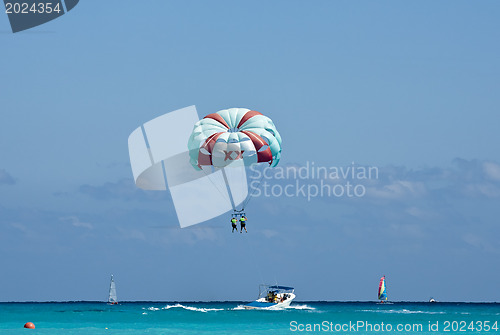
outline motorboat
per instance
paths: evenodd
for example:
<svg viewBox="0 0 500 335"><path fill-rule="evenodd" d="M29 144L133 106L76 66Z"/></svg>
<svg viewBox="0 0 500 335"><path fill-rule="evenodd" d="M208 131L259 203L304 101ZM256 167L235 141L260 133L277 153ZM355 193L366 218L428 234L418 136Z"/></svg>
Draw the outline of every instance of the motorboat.
<svg viewBox="0 0 500 335"><path fill-rule="evenodd" d="M273 285L265 285L263 284L259 286L259 294L258 298L254 301L244 306L245 309L274 309L285 308L289 306L291 302L295 299L294 288L285 286Z"/></svg>

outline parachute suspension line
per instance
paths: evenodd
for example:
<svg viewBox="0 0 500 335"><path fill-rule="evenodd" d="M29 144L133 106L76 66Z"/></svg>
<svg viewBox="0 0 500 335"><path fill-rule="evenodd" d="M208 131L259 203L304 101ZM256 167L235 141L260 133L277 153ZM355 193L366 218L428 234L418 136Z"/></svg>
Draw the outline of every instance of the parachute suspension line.
<svg viewBox="0 0 500 335"><path fill-rule="evenodd" d="M255 266L259 274L260 279L260 283L264 283L264 281L261 269L257 260L255 249L253 244L248 241L246 237L245 239L249 248L246 250L250 250L251 254L252 254L250 258L252 258L255 264Z"/></svg>
<svg viewBox="0 0 500 335"><path fill-rule="evenodd" d="M224 169L225 168L221 168L221 169L226 186L228 194L229 194L230 200L233 210L233 212L235 212L237 211L236 208L232 194L228 181L226 173Z"/></svg>
<svg viewBox="0 0 500 335"><path fill-rule="evenodd" d="M203 173L207 176L209 180L214 186L217 190L226 200L230 200L227 196L213 181L210 176L206 171L202 169Z"/></svg>
<svg viewBox="0 0 500 335"><path fill-rule="evenodd" d="M252 192L250 193L244 201L242 205L242 210L244 210L247 205L253 197L254 193L259 189L263 178L264 178L264 174L262 172L262 175L257 184L257 187L253 188Z"/></svg>

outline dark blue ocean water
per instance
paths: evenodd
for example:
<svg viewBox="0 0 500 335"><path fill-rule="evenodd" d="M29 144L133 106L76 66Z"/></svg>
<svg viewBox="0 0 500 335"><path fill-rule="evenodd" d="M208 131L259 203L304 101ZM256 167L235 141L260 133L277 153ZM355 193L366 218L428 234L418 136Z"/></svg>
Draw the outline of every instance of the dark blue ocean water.
<svg viewBox="0 0 500 335"><path fill-rule="evenodd" d="M244 310L239 302L127 302L112 306L97 302L66 302L64 303L0 303L0 334L49 334L53 335L86 334L300 334L385 334L389 333L400 334L500 334L500 304L446 303L396 303L384 305L373 303L323 302L293 302L290 308L283 310ZM27 321L35 323L36 330L24 329L23 326Z"/></svg>

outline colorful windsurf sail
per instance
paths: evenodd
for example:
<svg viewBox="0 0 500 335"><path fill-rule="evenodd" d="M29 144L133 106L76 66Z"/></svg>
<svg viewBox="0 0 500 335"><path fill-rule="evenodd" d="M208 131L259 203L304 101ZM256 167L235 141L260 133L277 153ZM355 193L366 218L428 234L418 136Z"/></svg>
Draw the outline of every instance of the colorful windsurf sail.
<svg viewBox="0 0 500 335"><path fill-rule="evenodd" d="M378 293L378 299L380 299L382 301L387 301L386 285L385 280L385 276L381 277L380 279Z"/></svg>

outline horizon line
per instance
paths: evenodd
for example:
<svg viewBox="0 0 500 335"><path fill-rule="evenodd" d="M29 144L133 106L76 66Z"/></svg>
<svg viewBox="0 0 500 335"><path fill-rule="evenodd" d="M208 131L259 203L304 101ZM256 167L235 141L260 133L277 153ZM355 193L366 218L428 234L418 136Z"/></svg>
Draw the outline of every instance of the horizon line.
<svg viewBox="0 0 500 335"><path fill-rule="evenodd" d="M153 300L126 300L122 301L119 301L118 304L136 303L247 303L247 300L212 300L214 301L206 300L173 300L169 301ZM388 301L389 303L414 303L437 304L451 304L455 303L468 304L500 304L500 302L494 301L440 301L432 302L421 300L419 301ZM0 304L17 303L90 303L99 303L108 304L108 301L92 300L62 300L58 301L54 300L46 300L42 301L0 301ZM371 303L380 304L379 300L294 300L295 303Z"/></svg>

